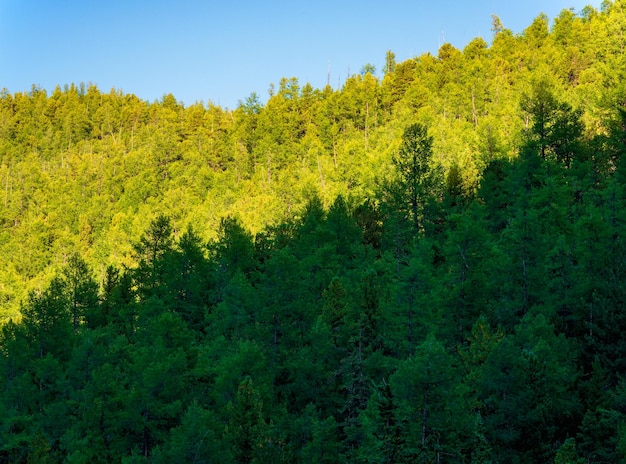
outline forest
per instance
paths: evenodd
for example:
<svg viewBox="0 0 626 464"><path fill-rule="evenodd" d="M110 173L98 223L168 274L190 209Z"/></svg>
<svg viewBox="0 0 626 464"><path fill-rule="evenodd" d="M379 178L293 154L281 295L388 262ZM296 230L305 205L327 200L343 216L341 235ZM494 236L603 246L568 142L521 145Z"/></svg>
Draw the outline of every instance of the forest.
<svg viewBox="0 0 626 464"><path fill-rule="evenodd" d="M476 37L461 50L445 43L438 51L401 62L388 50L380 76L369 63L337 88L317 89L292 77L270 85L266 102L253 93L232 110L208 102L185 106L169 94L151 103L112 88L108 93L91 84L69 84L49 92L35 86L28 93L0 94L0 463L99 462L146 463L552 463L559 464L612 463L626 461L626 147L626 0L604 0L600 9L564 10L552 20L542 13L520 34L509 30L494 15L491 43Z"/></svg>

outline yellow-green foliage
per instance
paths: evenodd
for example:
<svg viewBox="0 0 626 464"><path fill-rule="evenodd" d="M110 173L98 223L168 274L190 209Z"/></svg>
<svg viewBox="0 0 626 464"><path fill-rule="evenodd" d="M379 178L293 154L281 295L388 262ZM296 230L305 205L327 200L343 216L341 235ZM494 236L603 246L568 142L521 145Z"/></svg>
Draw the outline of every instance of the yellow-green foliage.
<svg viewBox="0 0 626 464"><path fill-rule="evenodd" d="M254 94L236 110L197 104L185 108L171 94L152 104L115 90L105 93L94 86L66 86L49 93L34 86L30 93L0 94L0 317L15 316L28 290L44 286L73 250L78 250L101 278L108 264L120 266L133 264L131 244L158 213L170 216L179 235L191 223L205 241L215 237L221 218L234 215L253 233L298 212L314 192L328 207L339 194L357 203L373 196L387 176L405 126L419 121L429 127L434 140L434 160L445 169L459 168L465 189L472 190L489 160L514 157L527 119L518 101L539 77L553 82L559 98L582 110L588 134L602 132L616 105L626 99L624 37L626 1L604 2L601 12L587 6L579 15L565 10L552 23L542 14L520 35L498 26L490 45L478 37L461 50L445 43L436 56L425 54L389 67L381 78L368 73L349 77L341 89L302 87L296 78L283 79L265 105Z"/></svg>

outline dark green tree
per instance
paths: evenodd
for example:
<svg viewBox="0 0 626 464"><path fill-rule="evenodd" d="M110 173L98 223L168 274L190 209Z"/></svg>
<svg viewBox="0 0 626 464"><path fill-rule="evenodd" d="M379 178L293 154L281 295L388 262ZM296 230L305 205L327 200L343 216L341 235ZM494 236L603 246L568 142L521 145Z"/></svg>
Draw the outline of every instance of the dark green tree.
<svg viewBox="0 0 626 464"><path fill-rule="evenodd" d="M239 463L249 463L256 462L265 441L267 426L263 417L263 405L258 393L255 389L252 379L248 377L240 383L234 403L229 405L229 421L223 436L230 444L233 459Z"/></svg>
<svg viewBox="0 0 626 464"><path fill-rule="evenodd" d="M433 335L429 334L417 348L415 354L400 363L397 370L390 378L389 383L394 396L398 403L397 421L406 424L402 432L402 438L406 441L405 458L412 462L435 462L446 457L452 460L461 460L471 436L473 418L469 414L464 401L465 387L457 380L458 362Z"/></svg>
<svg viewBox="0 0 626 464"><path fill-rule="evenodd" d="M404 461L406 437L404 435L404 430L407 424L401 422L398 418L398 409L399 407L389 384L383 379L382 383L376 387L378 416L380 423L378 430L375 433L382 456L382 463L396 463Z"/></svg>
<svg viewBox="0 0 626 464"><path fill-rule="evenodd" d="M179 426L172 429L166 442L156 450L153 458L153 462L165 464L174 462L207 463L229 462L229 456L219 439L219 434L216 427L219 423L210 410L203 408L196 402L192 402L186 410Z"/></svg>
<svg viewBox="0 0 626 464"><path fill-rule="evenodd" d="M74 253L69 257L67 265L63 270L62 275L65 281L70 303L72 316L72 323L74 331L78 331L80 326L85 323L91 328L103 324L104 322L99 306L98 287L86 262L78 254Z"/></svg>
<svg viewBox="0 0 626 464"><path fill-rule="evenodd" d="M210 266L206 254L206 248L194 229L190 226L176 243L172 252L168 254L166 266L166 279L169 297L174 310L179 313L190 327L200 331L204 322L205 311L208 305Z"/></svg>
<svg viewBox="0 0 626 464"><path fill-rule="evenodd" d="M441 181L437 168L433 165L432 156L433 137L428 134L428 129L424 124L417 123L409 126L404 131L401 144L398 153L392 158L396 173L396 191L398 206L406 215L412 226L413 233L416 234L423 230L424 224L424 211L428 201L439 194Z"/></svg>
<svg viewBox="0 0 626 464"><path fill-rule="evenodd" d="M142 299L146 299L153 295L159 295L163 297L164 289L160 288L163 285L166 272L166 264L165 255L172 251L173 243L173 229L170 218L164 215L160 215L150 223L148 228L137 243L133 246L138 266L133 271L134 279L137 286L139 295Z"/></svg>
<svg viewBox="0 0 626 464"><path fill-rule="evenodd" d="M67 286L64 280L57 277L53 279L48 288L39 294L33 292L22 310L23 317L22 322L30 347L36 357L42 359L49 354L61 359L67 359L71 351L74 338L73 334L72 315L68 298Z"/></svg>
<svg viewBox="0 0 626 464"><path fill-rule="evenodd" d="M495 461L550 462L556 457L553 443L562 442L576 430L579 402L575 387L578 377L574 363L575 355L570 343L563 335L557 335L552 326L542 314L528 314L517 326L514 334L504 338L489 354L485 362L479 399L483 402L482 415L485 421L486 434L493 446Z"/></svg>
<svg viewBox="0 0 626 464"><path fill-rule="evenodd" d="M521 100L521 107L527 116L526 126L528 130L529 143L535 146L541 157L545 159L550 156L563 163L564 167L569 167L574 157L578 155L581 149L579 144L584 128L581 121L582 111L573 109L568 103L559 101L555 95L554 88L545 78L535 83L530 94L523 94Z"/></svg>

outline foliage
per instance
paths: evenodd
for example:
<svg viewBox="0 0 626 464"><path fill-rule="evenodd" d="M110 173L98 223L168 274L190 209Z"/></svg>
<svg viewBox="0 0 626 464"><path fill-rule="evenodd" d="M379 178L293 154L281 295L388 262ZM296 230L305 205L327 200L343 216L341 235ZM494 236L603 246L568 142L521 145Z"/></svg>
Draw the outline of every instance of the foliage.
<svg viewBox="0 0 626 464"><path fill-rule="evenodd" d="M0 304L3 320L0 330L0 462L618 462L626 457L625 304L626 207L623 54L624 1L604 2L602 10L564 11L553 24L543 14L517 36L495 18L492 44L476 38L461 51L446 43L435 57L427 54L398 64L389 50L382 78L368 64L339 89L301 86L296 78L284 79L265 104L254 94L232 112L213 105L182 106L171 94L154 103L84 85L0 96Z"/></svg>

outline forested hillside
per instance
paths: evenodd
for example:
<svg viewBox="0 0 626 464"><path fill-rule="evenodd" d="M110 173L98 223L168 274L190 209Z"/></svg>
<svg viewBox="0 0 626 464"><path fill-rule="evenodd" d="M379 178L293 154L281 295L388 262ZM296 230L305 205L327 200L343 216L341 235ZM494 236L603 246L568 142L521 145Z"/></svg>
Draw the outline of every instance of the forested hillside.
<svg viewBox="0 0 626 464"><path fill-rule="evenodd" d="M0 96L0 309L3 320L0 341L0 462L369 462L560 463L617 462L626 459L626 311L626 52L626 0L614 0L578 13L566 10L552 21L541 15L520 35L506 29L495 16L492 43L476 37L461 51L446 43L438 52L397 63L391 50L379 77L367 66L337 89L301 85L296 78L283 79L264 104L254 93L233 110L199 103L185 108L171 94L152 104L118 91L83 85Z"/></svg>

